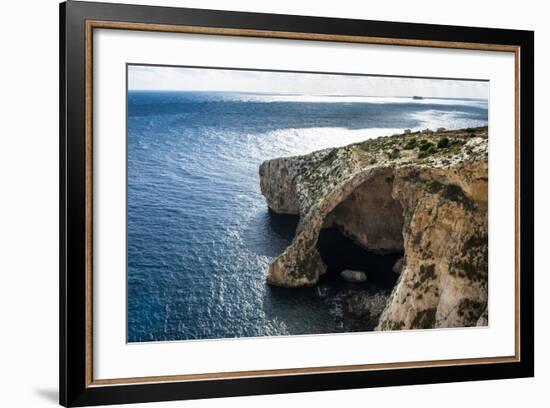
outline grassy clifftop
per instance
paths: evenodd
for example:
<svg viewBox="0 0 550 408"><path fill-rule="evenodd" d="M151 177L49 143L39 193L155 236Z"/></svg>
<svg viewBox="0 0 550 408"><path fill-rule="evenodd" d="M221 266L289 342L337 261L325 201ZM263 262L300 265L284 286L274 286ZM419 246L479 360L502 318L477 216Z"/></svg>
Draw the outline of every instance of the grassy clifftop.
<svg viewBox="0 0 550 408"><path fill-rule="evenodd" d="M438 167L451 165L458 161L473 159L485 158L487 153L486 147L488 134L488 127L480 127L459 130L432 132L427 131L401 134L369 140L349 146L361 161L362 166L392 164L421 164ZM484 139L482 142L478 138Z"/></svg>

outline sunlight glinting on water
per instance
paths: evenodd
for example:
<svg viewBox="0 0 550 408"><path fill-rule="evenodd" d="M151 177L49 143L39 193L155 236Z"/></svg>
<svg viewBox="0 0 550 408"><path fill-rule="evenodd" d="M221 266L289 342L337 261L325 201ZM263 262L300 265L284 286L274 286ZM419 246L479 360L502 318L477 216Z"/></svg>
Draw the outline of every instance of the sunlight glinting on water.
<svg viewBox="0 0 550 408"><path fill-rule="evenodd" d="M404 129L464 128L487 125L487 101L396 98L331 97L184 92L130 92L128 99L128 341L133 342L329 333L364 329L364 323L345 314L341 304L351 290L344 285L329 285L293 290L269 287L264 280L268 264L292 241L296 221L281 219L268 212L265 200L260 192L258 171L262 161L278 157L306 154L315 150L345 145L376 137L402 133Z"/></svg>

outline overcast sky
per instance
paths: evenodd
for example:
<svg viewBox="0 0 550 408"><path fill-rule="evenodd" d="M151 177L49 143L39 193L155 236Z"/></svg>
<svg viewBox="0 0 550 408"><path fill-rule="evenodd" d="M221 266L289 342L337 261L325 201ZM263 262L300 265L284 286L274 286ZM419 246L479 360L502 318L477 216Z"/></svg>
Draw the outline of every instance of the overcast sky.
<svg viewBox="0 0 550 408"><path fill-rule="evenodd" d="M338 75L251 71L195 68L139 66L131 65L128 69L128 90L171 90L245 92L320 95L407 96L413 96L459 98L479 98L488 99L489 83L484 81L470 81L431 79L401 78L351 75Z"/></svg>

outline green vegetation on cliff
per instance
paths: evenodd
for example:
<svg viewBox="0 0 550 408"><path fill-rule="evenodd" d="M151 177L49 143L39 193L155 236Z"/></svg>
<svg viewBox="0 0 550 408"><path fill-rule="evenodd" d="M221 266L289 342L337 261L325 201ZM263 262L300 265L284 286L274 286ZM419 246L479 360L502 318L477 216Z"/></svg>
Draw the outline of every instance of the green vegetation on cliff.
<svg viewBox="0 0 550 408"><path fill-rule="evenodd" d="M418 132L382 137L355 144L348 147L354 151L364 165L374 165L398 163L411 163L433 165L446 165L476 153L463 148L472 138L479 138L488 139L488 127L436 132Z"/></svg>

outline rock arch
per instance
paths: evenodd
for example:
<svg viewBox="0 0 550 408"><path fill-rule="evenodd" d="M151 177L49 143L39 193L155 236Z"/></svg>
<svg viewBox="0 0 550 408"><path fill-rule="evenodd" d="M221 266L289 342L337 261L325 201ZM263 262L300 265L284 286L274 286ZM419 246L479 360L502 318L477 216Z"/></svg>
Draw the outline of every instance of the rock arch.
<svg viewBox="0 0 550 408"><path fill-rule="evenodd" d="M267 279L270 284L288 287L313 286L318 282L319 276L325 273L326 268L316 247L320 231L325 227L334 226L361 246L372 251L389 252L403 251L403 224L404 218L402 206L392 195L394 176L392 168L379 168L370 170L356 172L330 192L301 219L293 242L269 267Z"/></svg>
<svg viewBox="0 0 550 408"><path fill-rule="evenodd" d="M267 274L268 284L289 287L314 286L326 269L316 245L322 227L336 226L364 248L380 252L404 250L403 269L379 321L377 330L444 327L460 327L487 323L488 273L488 222L487 218L488 182L487 138L473 138L461 144L462 149L450 152L444 159L421 160L409 154L409 159L386 159L383 155L388 139L381 138L372 145L355 145L322 151L299 157L275 159L263 163L260 169L261 188L271 210L300 214L300 220L294 240L270 265Z"/></svg>

